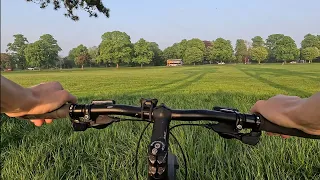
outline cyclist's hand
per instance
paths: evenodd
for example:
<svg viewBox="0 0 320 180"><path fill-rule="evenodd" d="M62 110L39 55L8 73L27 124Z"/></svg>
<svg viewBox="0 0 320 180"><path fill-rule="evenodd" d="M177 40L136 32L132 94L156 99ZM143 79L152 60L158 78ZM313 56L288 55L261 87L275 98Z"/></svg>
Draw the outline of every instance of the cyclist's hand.
<svg viewBox="0 0 320 180"><path fill-rule="evenodd" d="M60 107L66 103L76 103L77 101L76 97L72 95L67 91L63 89L62 85L58 82L51 82L47 83L43 83L32 87L26 90L31 90L30 97L26 97L26 99L22 101L23 111L12 113L7 113L8 116L13 117L18 117L26 115L35 114L44 114L48 112L53 111ZM41 126L45 122L50 124L54 118L63 118L67 117L68 112L64 113L60 113L58 117L52 117L53 119L36 119L30 120L37 126Z"/></svg>
<svg viewBox="0 0 320 180"><path fill-rule="evenodd" d="M257 101L251 109L251 113L259 113L267 119L272 122L276 124L284 127L293 128L297 128L299 127L296 121L292 116L291 112L301 103L302 99L296 96L277 95L267 100L261 100ZM291 136L285 135L280 135L281 137L286 138L290 137ZM272 135L279 135L277 134L271 133L267 133L267 134Z"/></svg>

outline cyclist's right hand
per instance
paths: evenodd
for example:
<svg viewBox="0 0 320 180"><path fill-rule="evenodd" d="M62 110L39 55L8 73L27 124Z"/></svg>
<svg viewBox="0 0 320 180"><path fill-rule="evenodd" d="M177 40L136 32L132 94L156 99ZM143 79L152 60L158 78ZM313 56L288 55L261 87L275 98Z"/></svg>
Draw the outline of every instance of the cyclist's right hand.
<svg viewBox="0 0 320 180"><path fill-rule="evenodd" d="M258 100L255 104L251 109L251 113L259 113L267 119L276 124L284 127L293 128L299 129L309 134L320 135L320 112L319 114L320 108L320 93L305 99L296 96L292 96L278 95L271 98L267 100ZM280 135L284 138L286 138L290 136L284 135Z"/></svg>

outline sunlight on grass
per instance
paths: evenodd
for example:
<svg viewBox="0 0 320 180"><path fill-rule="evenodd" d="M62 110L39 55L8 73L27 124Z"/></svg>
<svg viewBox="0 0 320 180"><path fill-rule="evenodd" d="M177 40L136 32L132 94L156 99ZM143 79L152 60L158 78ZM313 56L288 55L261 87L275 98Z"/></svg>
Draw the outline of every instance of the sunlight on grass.
<svg viewBox="0 0 320 180"><path fill-rule="evenodd" d="M159 103L163 102L171 108L210 109L214 106L225 106L237 108L243 112L248 112L251 107L257 100L271 97L277 94L297 95L303 97L307 97L320 90L320 64L304 65L244 65L171 67L149 68L124 68L116 69L112 68L98 69L72 70L37 72L14 72L2 73L8 78L26 87L48 81L60 81L65 88L78 97L80 103L87 103L94 99L113 99L120 104L138 105L141 97L159 99ZM73 132L69 120L57 120L52 124L37 128L28 122L14 119L8 119L2 115L1 122L1 178L10 180L21 179L134 179L134 155L140 132L145 124L141 123L125 122L114 124L109 128L102 130L88 130L84 132ZM319 156L320 142L315 140L292 138L285 140L280 138L263 136L261 142L255 147L248 146L234 140L226 140L209 130L197 127L183 127L172 130L188 155L189 179L320 179L320 160ZM143 139L139 152L139 165L140 179L145 179L147 173L146 164L146 148L150 140L151 125ZM183 178L184 168L181 152L176 144L171 144L170 149L178 155L180 164L179 179Z"/></svg>

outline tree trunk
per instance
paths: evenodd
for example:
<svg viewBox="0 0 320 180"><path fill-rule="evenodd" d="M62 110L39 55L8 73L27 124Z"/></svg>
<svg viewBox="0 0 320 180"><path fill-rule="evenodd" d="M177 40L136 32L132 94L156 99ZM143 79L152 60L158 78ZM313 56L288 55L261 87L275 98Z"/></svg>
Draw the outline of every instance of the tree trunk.
<svg viewBox="0 0 320 180"><path fill-rule="evenodd" d="M195 67L195 62L194 65Z"/></svg>
<svg viewBox="0 0 320 180"><path fill-rule="evenodd" d="M258 61L259 66L260 65L260 61Z"/></svg>
<svg viewBox="0 0 320 180"><path fill-rule="evenodd" d="M143 64L141 64L141 69L143 66Z"/></svg>
<svg viewBox="0 0 320 180"><path fill-rule="evenodd" d="M81 69L82 68L83 71L84 65L82 65Z"/></svg>
<svg viewBox="0 0 320 180"><path fill-rule="evenodd" d="M119 64L117 63L116 67L119 68Z"/></svg>

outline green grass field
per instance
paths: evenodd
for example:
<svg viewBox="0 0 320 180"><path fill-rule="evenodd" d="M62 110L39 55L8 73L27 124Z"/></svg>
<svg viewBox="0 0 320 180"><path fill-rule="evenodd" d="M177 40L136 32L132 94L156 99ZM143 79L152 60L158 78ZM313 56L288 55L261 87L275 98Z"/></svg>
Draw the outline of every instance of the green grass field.
<svg viewBox="0 0 320 180"><path fill-rule="evenodd" d="M139 105L140 97L155 98L172 108L212 109L213 106L225 106L238 108L241 112L248 112L251 107L257 100L271 97L277 94L297 95L303 97L307 97L320 90L320 64L286 65L243 65L171 67L133 68L81 70L71 70L39 72L14 72L2 73L8 78L24 86L31 86L46 81L60 81L65 88L78 97L80 103L88 103L94 99L113 99L120 104ZM73 132L69 120L56 120L53 124L36 127L29 122L1 117L1 178L7 180L19 179L23 180L92 179L134 179L134 159L136 144L145 123L125 122L114 124L105 130L88 130L84 132ZM212 131L203 128L186 126L177 128L173 131L188 156L189 175L187 179L235 179L272 179L282 180L289 179L320 179L320 142L315 140L292 138L284 140L278 137L263 136L260 143L256 146L249 146L235 140L225 140ZM147 170L146 147L150 143L151 125L143 138L139 151L139 165L140 179L146 179ZM172 143L170 149L179 156L180 168L178 173L179 179L183 179L184 167L182 156L177 145Z"/></svg>

